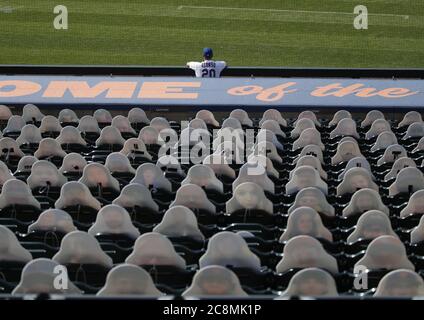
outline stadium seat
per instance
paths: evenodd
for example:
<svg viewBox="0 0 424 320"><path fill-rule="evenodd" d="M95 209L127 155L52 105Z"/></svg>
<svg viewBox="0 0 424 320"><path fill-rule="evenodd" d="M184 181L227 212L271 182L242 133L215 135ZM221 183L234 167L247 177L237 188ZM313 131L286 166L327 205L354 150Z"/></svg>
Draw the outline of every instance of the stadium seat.
<svg viewBox="0 0 424 320"><path fill-rule="evenodd" d="M292 238L301 235L307 235L313 237L317 239L324 239L330 242L334 241L333 240L333 236L331 232L323 224L321 218L317 212L313 209L308 207L299 207L291 212L288 219L287 223L287 227L284 232L279 239L280 242L286 242Z"/></svg>
<svg viewBox="0 0 424 320"><path fill-rule="evenodd" d="M107 268L112 266L112 259L103 252L99 244L91 234L80 231L72 231L65 236L62 240L59 252L51 259L63 265L70 264L93 264L105 267Z"/></svg>
<svg viewBox="0 0 424 320"><path fill-rule="evenodd" d="M311 128L316 129L315 124L311 119L305 118L303 118L296 121L296 124L294 128L291 132L290 135L291 138L295 139L299 138L299 137L303 131L309 128Z"/></svg>
<svg viewBox="0 0 424 320"><path fill-rule="evenodd" d="M322 245L318 240L306 235L299 235L288 240L284 248L283 257L276 267L276 272L281 273L297 268L308 268L312 267L324 269L333 274L337 274L339 271L337 261L336 259L325 251Z"/></svg>
<svg viewBox="0 0 424 320"><path fill-rule="evenodd" d="M355 265L365 266L369 270L377 270L381 269L390 270L394 270L402 268L412 270L416 269L409 259L408 259L405 247L398 237L387 235L383 235L374 239L368 246L364 256Z"/></svg>
<svg viewBox="0 0 424 320"><path fill-rule="evenodd" d="M162 219L162 215L159 212L159 205L154 201L150 192L144 185L137 183L130 183L124 187L121 191L120 195L114 199L112 203L120 206L126 209L130 214L132 222L146 223L144 224L154 223L158 223Z"/></svg>
<svg viewBox="0 0 424 320"><path fill-rule="evenodd" d="M80 153L88 151L87 147L87 143L82 137L80 131L76 128L72 126L66 126L61 129L60 133L56 139L56 140L67 153L74 152Z"/></svg>
<svg viewBox="0 0 424 320"><path fill-rule="evenodd" d="M288 288L281 294L282 300L285 297L299 296L314 297L334 297L338 296L337 287L334 278L327 272L318 268L306 268L296 273L291 279L289 283Z"/></svg>
<svg viewBox="0 0 424 320"><path fill-rule="evenodd" d="M130 216L128 212L121 206L114 204L103 206L98 212L96 219L94 223L88 231L89 234L95 236L102 236L102 241L105 241L105 236L123 236L124 241L128 238L136 240L140 234L139 230L132 224ZM115 243L119 244L116 237L114 237Z"/></svg>
<svg viewBox="0 0 424 320"><path fill-rule="evenodd" d="M27 123L31 123L39 127L42 120L45 115L44 115L36 105L32 104L26 104L23 108L22 113L22 117L26 124Z"/></svg>
<svg viewBox="0 0 424 320"><path fill-rule="evenodd" d="M296 193L301 190L308 187L314 187L320 190L325 194L328 194L328 187L326 182L322 180L320 176L318 171L314 168L307 165L303 165L294 170L291 179L287 182L286 187L285 193L289 195Z"/></svg>
<svg viewBox="0 0 424 320"><path fill-rule="evenodd" d="M90 191L86 185L80 182L74 181L69 182L65 183L61 189L60 197L55 203L54 205L56 209L61 209L69 213L74 219L83 223L87 223L95 221L95 215L101 207L101 203L96 198L91 195Z"/></svg>
<svg viewBox="0 0 424 320"><path fill-rule="evenodd" d="M108 296L139 295L157 297L167 294L190 296L230 296L263 295L285 299L296 294L323 297L341 295L389 297L421 294L424 269L424 180L423 176L424 144L421 113L397 114L396 119L377 110L369 112L365 118L352 111L319 112L282 113L272 108L260 113L237 109L224 114L203 110L182 119L169 115L151 116L139 108L130 109L127 116L100 108L91 113L62 109L57 114L30 104L21 115L14 115L8 107L0 106L0 127L4 128L0 143L0 234L4 249L0 257L0 289L2 293L57 293ZM69 275L71 291L56 289L50 283L56 263L64 265ZM353 282L358 276L353 270L362 264L369 278L370 289L354 289Z"/></svg>
<svg viewBox="0 0 424 320"><path fill-rule="evenodd" d="M51 138L43 138L40 142L38 148L35 152L34 155L37 159L42 160L46 160L50 161L55 164L53 165L60 166L62 163L63 159L66 155L66 153L61 147L61 146L55 139Z"/></svg>
<svg viewBox="0 0 424 320"><path fill-rule="evenodd" d="M53 247L59 247L62 239L67 233L77 230L76 226L75 226L71 216L65 211L58 209L49 209L42 212L36 221L28 226L28 230L26 235L24 235L25 240L28 241L42 242Z"/></svg>
<svg viewBox="0 0 424 320"><path fill-rule="evenodd" d="M239 279L235 273L225 267L219 266L208 266L200 269L194 276L192 284L187 290L183 292L182 296L187 297L208 297L219 296L243 297L247 295L240 285Z"/></svg>
<svg viewBox="0 0 424 320"><path fill-rule="evenodd" d="M59 275L55 271L59 264L49 259L39 258L32 261L26 264L22 271L20 282L15 288L12 293L14 295L52 293L70 295L80 294L83 292L75 286L68 278L68 286L61 288L54 288L55 278ZM67 275L65 266L60 267L65 271L63 274Z"/></svg>
<svg viewBox="0 0 424 320"><path fill-rule="evenodd" d="M164 215L162 221L153 228L153 232L159 233L170 238L173 243L189 243L189 247L191 242L199 242L204 243L205 238L198 226L197 218L191 210L186 207L182 206L174 206L166 211Z"/></svg>
<svg viewBox="0 0 424 320"><path fill-rule="evenodd" d="M59 171L61 173L67 177L69 181L70 180L74 181L79 179L82 175L84 167L87 165L87 162L82 155L78 154L80 153L71 152L66 155L63 159L62 165L60 166Z"/></svg>
<svg viewBox="0 0 424 320"><path fill-rule="evenodd" d="M17 137L16 141L20 147L29 149L33 154L38 148L39 143L40 143L43 138L41 134L41 132L39 128L32 124L26 124L21 130L21 134Z"/></svg>
<svg viewBox="0 0 424 320"><path fill-rule="evenodd" d="M73 110L69 109L62 109L59 111L58 118L58 119L62 127L71 126L77 126L79 119L77 115Z"/></svg>
<svg viewBox="0 0 424 320"><path fill-rule="evenodd" d="M402 270L396 270L389 273L383 277L378 285L377 289L374 296L379 297L409 297L420 296L424 295L424 284L423 280L419 275L414 272L410 270L400 269Z"/></svg>
<svg viewBox="0 0 424 320"><path fill-rule="evenodd" d="M41 205L39 201L33 196L29 187L27 184L19 180L12 179L5 182L2 189L0 196L0 216L5 217L9 217L22 220L20 221L31 221L35 220L38 216L41 209ZM19 218L17 215L19 212Z"/></svg>
<svg viewBox="0 0 424 320"><path fill-rule="evenodd" d="M186 262L182 257L178 255L171 243L165 236L155 232L147 233L140 236L136 241L132 253L127 257L126 262L132 264L140 266L173 266L182 269L186 269Z"/></svg>
<svg viewBox="0 0 424 320"><path fill-rule="evenodd" d="M200 268L202 268L211 265L231 266L237 268L247 268L258 271L261 269L261 263L259 258L249 250L246 242L241 236L231 232L224 231L216 234L210 239L205 254L200 258L199 263Z"/></svg>
<svg viewBox="0 0 424 320"><path fill-rule="evenodd" d="M135 295L140 296L157 297L165 295L156 288L151 277L148 272L137 266L126 264L122 264L110 270L107 276L105 286L98 291L97 296L128 296Z"/></svg>
<svg viewBox="0 0 424 320"><path fill-rule="evenodd" d="M129 110L128 115L127 117L132 126L137 130L141 130L141 128L150 123L150 121L146 115L146 114L144 110L140 108L131 108L133 109Z"/></svg>
<svg viewBox="0 0 424 320"><path fill-rule="evenodd" d="M22 246L12 231L10 231L7 227L0 225L0 235L1 241L0 241L2 248L0 258L0 263L7 262L27 263L32 260L32 256L30 252L23 247Z"/></svg>
<svg viewBox="0 0 424 320"><path fill-rule="evenodd" d="M45 115L42 119L41 123L39 127L40 132L43 137L43 138L48 137L55 138L58 136L62 129L62 127L59 121L56 117L49 115Z"/></svg>

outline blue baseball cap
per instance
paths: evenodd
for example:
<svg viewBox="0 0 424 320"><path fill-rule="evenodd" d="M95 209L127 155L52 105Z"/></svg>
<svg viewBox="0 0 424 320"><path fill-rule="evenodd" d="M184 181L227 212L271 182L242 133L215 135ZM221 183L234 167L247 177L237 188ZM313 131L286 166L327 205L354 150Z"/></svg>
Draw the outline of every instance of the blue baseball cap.
<svg viewBox="0 0 424 320"><path fill-rule="evenodd" d="M203 56L207 58L212 58L213 56L213 50L210 48L204 48L203 51Z"/></svg>

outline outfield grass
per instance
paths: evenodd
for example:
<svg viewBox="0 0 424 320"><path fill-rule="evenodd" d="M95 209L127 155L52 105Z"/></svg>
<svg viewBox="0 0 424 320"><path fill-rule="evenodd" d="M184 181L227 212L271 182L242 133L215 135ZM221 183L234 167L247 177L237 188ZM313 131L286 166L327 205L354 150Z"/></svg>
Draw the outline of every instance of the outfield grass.
<svg viewBox="0 0 424 320"><path fill-rule="evenodd" d="M224 59L232 66L289 66L304 67L308 66L343 67L424 67L424 0L288 0L227 0L211 1L189 0L75 0L54 1L50 0L22 0L0 1L0 64L129 64L152 65L183 65L186 61L200 59L201 47L208 46L215 48L216 59ZM69 11L69 28L66 32L53 29L53 8L59 4L66 5ZM360 31L353 28L353 8L359 4L367 5L369 12L369 29Z"/></svg>

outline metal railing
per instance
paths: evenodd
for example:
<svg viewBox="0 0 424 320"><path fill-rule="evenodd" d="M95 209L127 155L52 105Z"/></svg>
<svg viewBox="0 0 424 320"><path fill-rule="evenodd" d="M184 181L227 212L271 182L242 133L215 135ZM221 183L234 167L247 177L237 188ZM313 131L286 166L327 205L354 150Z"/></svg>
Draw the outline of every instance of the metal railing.
<svg viewBox="0 0 424 320"><path fill-rule="evenodd" d="M229 67L222 72L222 77L284 77L333 78L367 78L424 79L424 69L386 69L330 68L295 68L283 67L279 68L275 67ZM9 75L101 75L109 75L114 76L118 75L139 76L193 76L194 72L186 67L180 66L143 66L125 65L119 66L97 65L0 65L0 74Z"/></svg>

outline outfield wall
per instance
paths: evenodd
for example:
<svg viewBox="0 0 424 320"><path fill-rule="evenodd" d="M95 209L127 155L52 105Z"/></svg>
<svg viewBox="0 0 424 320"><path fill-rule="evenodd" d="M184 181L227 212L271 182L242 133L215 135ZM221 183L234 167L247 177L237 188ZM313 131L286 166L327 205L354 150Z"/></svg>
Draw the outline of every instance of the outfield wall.
<svg viewBox="0 0 424 320"><path fill-rule="evenodd" d="M418 109L424 107L424 80L358 79L308 78L221 78L217 79L180 77L139 77L119 76L115 77L93 76L46 76L15 75L11 76L0 76L0 103L14 105L32 103L39 105L55 105L148 106L166 106L198 108L212 107L218 110L243 106L248 109L262 109L268 107L287 109L301 107L319 107L338 108L342 107L361 108L370 108L379 107L387 109L399 108Z"/></svg>
<svg viewBox="0 0 424 320"><path fill-rule="evenodd" d="M181 111L202 109L225 110L241 107L254 111L260 111L270 107L287 111L295 111L310 108L318 109L323 108L346 108L363 111L375 108L393 111L399 109L418 110L424 108L424 70L399 70L343 69L312 69L316 71L309 77L223 77L218 79L204 78L195 78L191 76L172 76L174 71L192 72L186 68L150 67L155 70L142 69L144 76L97 74L105 68L110 68L124 73L133 70L129 67L105 67L99 66L87 67L83 73L82 67L62 66L58 67L50 66L43 67L29 66L0 66L0 103L17 106L33 103L43 107L70 106L77 108L103 107L112 109L139 106L146 108L156 108L173 111ZM265 70L281 71L282 69L244 68L252 73L261 73ZM292 74L301 75L309 69L303 69L291 69ZM394 74L406 76L399 78L384 78L383 74ZM158 70L165 72L170 76L156 76ZM369 77L352 77L360 73ZM325 75L320 78L312 75ZM342 73L350 76L341 77Z"/></svg>

